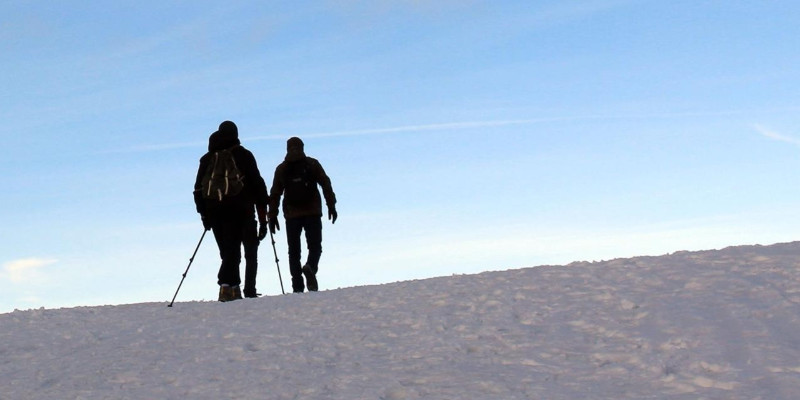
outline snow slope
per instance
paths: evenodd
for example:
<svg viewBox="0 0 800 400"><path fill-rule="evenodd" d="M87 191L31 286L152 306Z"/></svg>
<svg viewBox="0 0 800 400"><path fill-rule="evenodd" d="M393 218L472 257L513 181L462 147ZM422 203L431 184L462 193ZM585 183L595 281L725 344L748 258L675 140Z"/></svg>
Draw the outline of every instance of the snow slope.
<svg viewBox="0 0 800 400"><path fill-rule="evenodd" d="M800 242L767 246L734 247L718 251L681 252L670 255L522 269L245 300L230 303L200 302L158 303L51 310L31 310L0 314L0 399L586 399L796 399L800 392L800 246Z"/></svg>

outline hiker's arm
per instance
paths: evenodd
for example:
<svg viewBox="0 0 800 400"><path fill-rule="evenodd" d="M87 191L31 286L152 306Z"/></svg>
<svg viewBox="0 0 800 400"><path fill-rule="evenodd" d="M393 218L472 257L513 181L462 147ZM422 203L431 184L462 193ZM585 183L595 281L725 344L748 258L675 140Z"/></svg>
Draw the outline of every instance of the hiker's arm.
<svg viewBox="0 0 800 400"><path fill-rule="evenodd" d="M206 163L204 163L204 158L201 158L199 165L193 192L194 201L196 206L196 209L199 214L204 215L205 213L205 203L202 194L202 180L206 167L207 169Z"/></svg>
<svg viewBox="0 0 800 400"><path fill-rule="evenodd" d="M319 162L315 162L315 176L318 183L322 188L323 195L325 199L326 204L329 208L331 207L335 207L336 201L336 197L334 192L332 188L331 180L330 179Z"/></svg>
<svg viewBox="0 0 800 400"><path fill-rule="evenodd" d="M252 186L252 193L256 207L260 209L266 209L269 201L269 196L265 182L259 171L255 157L248 150L248 162L247 160L248 171L246 171L246 178Z"/></svg>
<svg viewBox="0 0 800 400"><path fill-rule="evenodd" d="M270 219L278 218L280 202L284 189L284 185L281 179L282 164L276 168L270 193L269 194L269 208L268 215Z"/></svg>

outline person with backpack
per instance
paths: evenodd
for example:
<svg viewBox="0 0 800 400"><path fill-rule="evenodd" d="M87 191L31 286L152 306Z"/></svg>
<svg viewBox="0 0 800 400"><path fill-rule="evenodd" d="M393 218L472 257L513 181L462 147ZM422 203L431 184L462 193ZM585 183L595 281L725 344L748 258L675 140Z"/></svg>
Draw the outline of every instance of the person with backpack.
<svg viewBox="0 0 800 400"><path fill-rule="evenodd" d="M223 302L242 299L240 268L242 246L244 250L246 266L244 288L244 297L256 297L257 254L259 242L264 239L267 233L267 208L269 200L266 184L259 171L256 160L252 153L240 144L237 125L230 121L224 121L219 125L219 129L209 137L208 152L201 157L194 187L194 198L197 211L200 215L206 230L212 230L220 253L221 263L218 275L218 283L220 287L218 300Z"/></svg>
<svg viewBox="0 0 800 400"><path fill-rule="evenodd" d="M269 210L269 226L272 233L280 229L278 221L279 205L282 196L289 256L289 263L293 292L302 293L306 286L310 292L318 290L317 272L322 250L322 204L317 185L321 186L328 212L328 218L333 223L337 221L336 198L329 179L320 163L315 159L307 156L304 152L304 142L299 138L293 137L287 140L287 154L283 162L277 166L270 195ZM308 252L306 263L301 268L301 234L304 230Z"/></svg>

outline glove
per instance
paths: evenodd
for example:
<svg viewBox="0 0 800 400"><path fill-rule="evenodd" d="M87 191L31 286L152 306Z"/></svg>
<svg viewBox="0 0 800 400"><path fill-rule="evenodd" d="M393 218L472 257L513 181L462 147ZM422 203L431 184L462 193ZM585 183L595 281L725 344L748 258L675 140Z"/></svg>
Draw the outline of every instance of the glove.
<svg viewBox="0 0 800 400"><path fill-rule="evenodd" d="M280 230L280 226L277 217L269 219L269 228L271 233L274 234L276 233L276 230Z"/></svg>
<svg viewBox="0 0 800 400"><path fill-rule="evenodd" d="M208 231L212 229L210 218L207 217L203 215L201 215L201 219L204 227L206 231Z"/></svg>
<svg viewBox="0 0 800 400"><path fill-rule="evenodd" d="M260 242L266 237L267 231L267 221L268 219L267 214L267 210L265 206L261 207L260 206L256 206L258 221L259 228L258 233L258 238Z"/></svg>
<svg viewBox="0 0 800 400"><path fill-rule="evenodd" d="M328 209L328 219L331 220L332 224L336 224L335 223L338 217L338 214L334 206L329 206Z"/></svg>

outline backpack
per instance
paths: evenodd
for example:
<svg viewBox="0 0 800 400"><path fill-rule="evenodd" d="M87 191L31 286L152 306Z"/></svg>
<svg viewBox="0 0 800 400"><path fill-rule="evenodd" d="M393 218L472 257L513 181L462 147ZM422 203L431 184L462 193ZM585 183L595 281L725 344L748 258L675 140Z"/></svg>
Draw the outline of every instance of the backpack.
<svg viewBox="0 0 800 400"><path fill-rule="evenodd" d="M220 201L226 198L232 197L240 193L244 186L244 177L238 168L230 148L218 151L213 154L213 159L207 168L202 180L202 194L205 199Z"/></svg>
<svg viewBox="0 0 800 400"><path fill-rule="evenodd" d="M305 159L287 163L284 172L283 177L285 201L290 204L295 205L305 205L313 202L318 195L317 184L312 175L309 166L309 162Z"/></svg>

